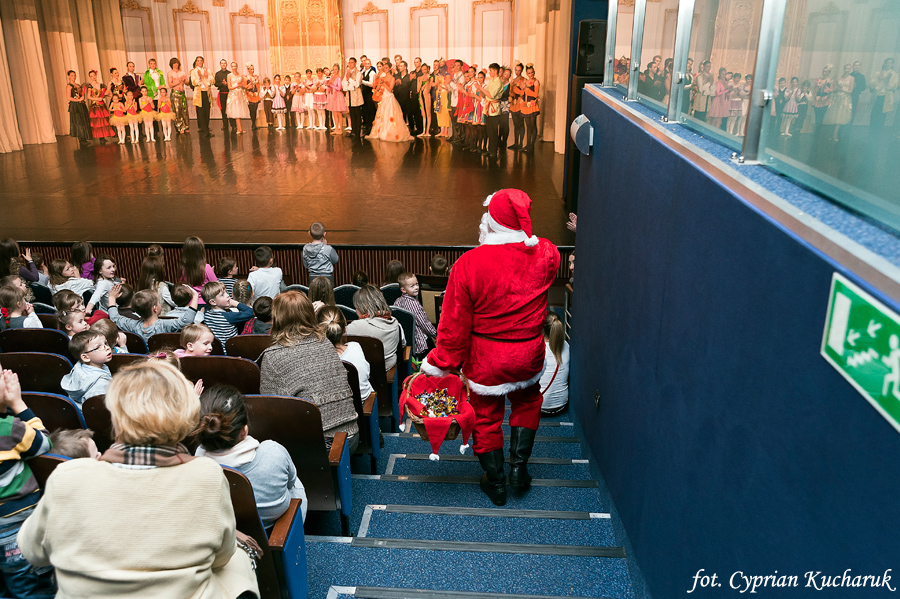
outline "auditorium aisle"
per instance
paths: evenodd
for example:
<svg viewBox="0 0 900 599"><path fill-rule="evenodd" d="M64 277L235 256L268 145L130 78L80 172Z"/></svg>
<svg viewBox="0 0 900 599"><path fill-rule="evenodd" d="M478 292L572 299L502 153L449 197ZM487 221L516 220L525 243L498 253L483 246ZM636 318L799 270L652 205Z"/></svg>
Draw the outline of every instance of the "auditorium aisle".
<svg viewBox="0 0 900 599"><path fill-rule="evenodd" d="M405 599L442 599L480 597L515 599L551 597L597 597L621 599L634 597L623 549L615 541L611 501L595 478L568 413L541 421L529 470L534 477L533 487L525 493L510 492L508 504L501 508L493 506L477 485L482 471L470 449L460 456L460 440L444 442L439 463L428 460L429 445L413 433L385 434L385 446L375 475L353 474L353 511L350 525L355 537L306 536L310 598ZM503 424L508 439L509 427Z"/></svg>

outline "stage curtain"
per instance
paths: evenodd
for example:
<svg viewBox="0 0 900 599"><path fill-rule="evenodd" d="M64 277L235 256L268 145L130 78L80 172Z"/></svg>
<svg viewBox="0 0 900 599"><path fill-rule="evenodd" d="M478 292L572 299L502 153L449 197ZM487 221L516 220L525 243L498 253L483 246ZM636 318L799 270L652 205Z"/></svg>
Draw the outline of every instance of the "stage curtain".
<svg viewBox="0 0 900 599"><path fill-rule="evenodd" d="M537 79L541 82L540 113L538 125L543 140L555 142L555 151L561 153L565 152L566 118L566 106L569 81L569 58L571 26L571 0L518 0L516 4L516 62L534 62Z"/></svg>
<svg viewBox="0 0 900 599"><path fill-rule="evenodd" d="M99 54L100 74L100 80L107 83L110 79L110 69L114 67L118 69L122 75L125 71L126 60L124 31L119 0L93 0L93 9L96 43Z"/></svg>
<svg viewBox="0 0 900 599"><path fill-rule="evenodd" d="M22 149L22 140L19 133L12 87L9 77L0 77L0 153L10 152ZM7 53L3 35L2 18L0 16L0 69L8 71Z"/></svg>
<svg viewBox="0 0 900 599"><path fill-rule="evenodd" d="M273 72L285 74L321 66L329 66L335 63L343 65L341 4L339 0L270 0L268 18Z"/></svg>
<svg viewBox="0 0 900 599"><path fill-rule="evenodd" d="M47 74L47 85L54 126L59 135L69 135L69 123L66 78L66 72L71 69L76 70L79 82L86 80L86 74L78 71L80 69L74 35L72 14L69 0L45 0L38 5L38 22L40 27L44 62Z"/></svg>
<svg viewBox="0 0 900 599"><path fill-rule="evenodd" d="M15 103L15 112L18 122L19 133L24 144L39 143L54 143L56 140L52 114L49 103L44 100L48 97L47 77L41 45L35 0L0 0L0 17L2 24L7 56L7 62Z"/></svg>

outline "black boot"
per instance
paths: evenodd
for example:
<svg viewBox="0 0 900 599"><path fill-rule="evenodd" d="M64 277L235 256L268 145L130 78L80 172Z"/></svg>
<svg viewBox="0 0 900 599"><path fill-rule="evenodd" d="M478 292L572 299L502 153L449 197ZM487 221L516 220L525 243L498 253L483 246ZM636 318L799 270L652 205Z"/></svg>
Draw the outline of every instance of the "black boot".
<svg viewBox="0 0 900 599"><path fill-rule="evenodd" d="M510 459L511 467L509 479L510 486L520 489L524 489L529 487L533 477L527 472L527 461L531 457L536 431L522 427L511 427L510 446Z"/></svg>
<svg viewBox="0 0 900 599"><path fill-rule="evenodd" d="M503 448L486 453L477 454L480 463L485 472L481 479L480 484L481 488L494 504L498 506L502 506L506 504L507 499L506 478L504 470L504 459Z"/></svg>

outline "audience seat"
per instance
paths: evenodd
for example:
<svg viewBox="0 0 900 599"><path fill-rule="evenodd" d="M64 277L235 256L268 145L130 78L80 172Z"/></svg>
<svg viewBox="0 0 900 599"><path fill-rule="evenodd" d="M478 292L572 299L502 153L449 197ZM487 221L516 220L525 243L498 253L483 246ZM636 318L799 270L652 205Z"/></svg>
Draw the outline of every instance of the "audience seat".
<svg viewBox="0 0 900 599"><path fill-rule="evenodd" d="M340 309L348 323L358 319L358 316L354 308L347 306L348 305L337 304L336 307Z"/></svg>
<svg viewBox="0 0 900 599"><path fill-rule="evenodd" d="M335 288L334 291L335 303L339 305L349 306L353 306L353 297L360 288L351 284L346 284Z"/></svg>
<svg viewBox="0 0 900 599"><path fill-rule="evenodd" d="M15 372L18 376L22 392L54 393L61 395L66 395L61 386L61 379L72 370L72 363L63 355L37 352L0 353L0 364L3 368Z"/></svg>
<svg viewBox="0 0 900 599"><path fill-rule="evenodd" d="M135 362L146 360L148 356L144 354L124 353L113 353L111 361L107 365L113 375L121 368Z"/></svg>
<svg viewBox="0 0 900 599"><path fill-rule="evenodd" d="M93 438L100 452L106 451L114 441L114 435L112 427L111 415L105 404L105 396L101 395L86 399L82 406L82 415L87 428L93 430L94 434Z"/></svg>
<svg viewBox="0 0 900 599"><path fill-rule="evenodd" d="M58 429L82 429L86 428L85 422L77 405L66 396L51 393L22 392L22 398L25 403L41 420L48 431L52 432Z"/></svg>
<svg viewBox="0 0 900 599"><path fill-rule="evenodd" d="M198 379L202 379L204 387L208 388L216 384L232 385L244 394L258 394L260 389L260 370L258 365L253 361L238 357L224 356L186 356L181 359L181 371L192 382L196 383Z"/></svg>
<svg viewBox="0 0 900 599"><path fill-rule="evenodd" d="M316 405L306 400L294 397L245 395L244 399L249 411L249 434L260 441L271 439L283 445L290 454L307 494L309 511L339 511L343 536L349 536L349 517L352 507L349 452L346 433L337 433L330 451L326 447L320 412Z"/></svg>
<svg viewBox="0 0 900 599"><path fill-rule="evenodd" d="M149 353L153 354L157 353L166 348L173 349L184 349L180 342L181 332L173 332L171 333L159 333L151 336L147 343ZM213 342L212 356L222 356L226 354L220 341L214 337Z"/></svg>
<svg viewBox="0 0 900 599"><path fill-rule="evenodd" d="M148 350L147 345L143 338L137 334L126 331L120 331L126 336L126 347L129 353L144 354L144 355L148 354Z"/></svg>
<svg viewBox="0 0 900 599"><path fill-rule="evenodd" d="M285 291L300 291L307 295L309 290L308 286L298 284L294 284L286 287Z"/></svg>
<svg viewBox="0 0 900 599"><path fill-rule="evenodd" d="M70 460L71 458L51 453L48 453L28 459L27 462L37 482L39 488L43 490L46 485L46 481L58 465Z"/></svg>
<svg viewBox="0 0 900 599"><path fill-rule="evenodd" d="M385 368L383 343L378 338L359 336L344 336L345 342L355 341L360 345L370 366L370 383L377 394L378 402L378 412L380 418L390 418L390 432L396 431L398 412L396 373L396 366L386 373Z"/></svg>
<svg viewBox="0 0 900 599"><path fill-rule="evenodd" d="M271 335L240 335L233 337L226 342L225 349L229 356L244 358L258 363L259 358L265 349L272 345L272 340Z"/></svg>
<svg viewBox="0 0 900 599"><path fill-rule="evenodd" d="M416 274L417 281L420 285L420 292L422 289L433 290L444 290L447 286L449 278L448 276L431 275Z"/></svg>
<svg viewBox="0 0 900 599"><path fill-rule="evenodd" d="M400 297L402 293L400 287L398 283L393 283L382 286L380 289L386 300L388 305L390 306Z"/></svg>
<svg viewBox="0 0 900 599"><path fill-rule="evenodd" d="M53 294L50 288L37 283L30 283L30 287L32 290L34 297L34 302L52 306L53 302L52 298Z"/></svg>
<svg viewBox="0 0 900 599"><path fill-rule="evenodd" d="M56 314L56 308L52 304L48 304L36 301L32 304L35 313L40 314Z"/></svg>
<svg viewBox="0 0 900 599"><path fill-rule="evenodd" d="M370 455L370 474L376 474L377 468L377 460L380 456L380 433L376 408L377 395L373 393L368 398L362 398L359 385L359 375L355 366L347 362L343 362L347 371L348 383L352 391L354 404L358 416L359 440L357 450L354 455Z"/></svg>
<svg viewBox="0 0 900 599"><path fill-rule="evenodd" d="M442 310L442 306L444 295L442 294L435 298L435 308L436 326L439 325L440 318Z"/></svg>
<svg viewBox="0 0 900 599"><path fill-rule="evenodd" d="M252 537L264 551L255 569L261 597L276 599L287 597L298 599L305 599L308 595L307 561L300 499L292 499L288 509L276 522L268 535L263 527L258 511L250 482L242 472L223 465L224 474L229 483L231 499L235 515L237 530Z"/></svg>
<svg viewBox="0 0 900 599"><path fill-rule="evenodd" d="M34 352L53 353L69 357L69 339L66 334L56 329L43 329L8 329L0 332L0 352Z"/></svg>
<svg viewBox="0 0 900 599"><path fill-rule="evenodd" d="M51 314L39 313L36 312L44 328L54 330L59 330L59 322L58 318L55 314Z"/></svg>
<svg viewBox="0 0 900 599"><path fill-rule="evenodd" d="M391 313L397 320L402 328L406 343L405 347L398 347L397 353L398 359L398 371L402 373L401 379L411 374L410 359L412 349L414 344L415 324L415 317L411 312L399 307L391 306Z"/></svg>

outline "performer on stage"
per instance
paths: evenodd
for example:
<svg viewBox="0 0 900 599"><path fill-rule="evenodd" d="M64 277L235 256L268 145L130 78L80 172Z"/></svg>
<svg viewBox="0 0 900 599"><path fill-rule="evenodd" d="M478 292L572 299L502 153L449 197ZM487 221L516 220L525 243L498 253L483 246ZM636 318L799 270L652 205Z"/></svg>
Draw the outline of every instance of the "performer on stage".
<svg viewBox="0 0 900 599"><path fill-rule="evenodd" d="M185 84L188 79L188 75L182 69L180 61L177 57L173 57L169 62L170 70L167 76L168 85L171 91L171 100L174 112L174 123L176 131L180 134L189 132L189 117L185 92Z"/></svg>
<svg viewBox="0 0 900 599"><path fill-rule="evenodd" d="M511 467L509 481L514 488L527 488L531 481L527 468L540 418L542 399L539 386L545 354L542 332L547 310L547 294L560 265L560 253L550 241L533 236L530 214L531 198L519 189L503 189L486 198L488 212L481 218L479 247L465 253L453 266L444 299L437 344L422 363L422 372L432 376L445 376L449 370L459 368L468 379L472 393L471 403L476 413L473 448L485 472L480 486L495 505L505 505L507 497L502 428L506 396L512 404L510 449Z"/></svg>
<svg viewBox="0 0 900 599"><path fill-rule="evenodd" d="M390 73L390 65L380 63L382 70L376 80L376 93L380 93L381 97L371 131L367 138L393 142L408 141L413 139L404 121L401 108L393 94L395 79Z"/></svg>
<svg viewBox="0 0 900 599"><path fill-rule="evenodd" d="M198 56L195 60L190 76L191 85L194 91L193 97L193 101L197 114L197 119L198 129L201 137L212 137L213 135L209 129L210 108L211 94L211 83L209 77L209 72L205 65L203 56Z"/></svg>

